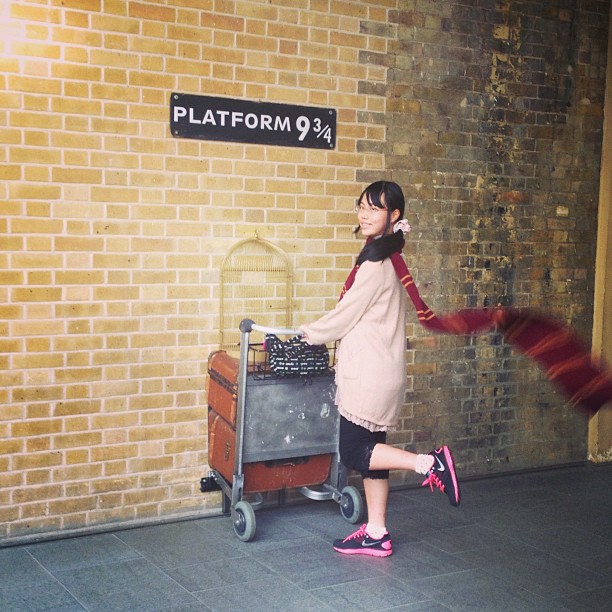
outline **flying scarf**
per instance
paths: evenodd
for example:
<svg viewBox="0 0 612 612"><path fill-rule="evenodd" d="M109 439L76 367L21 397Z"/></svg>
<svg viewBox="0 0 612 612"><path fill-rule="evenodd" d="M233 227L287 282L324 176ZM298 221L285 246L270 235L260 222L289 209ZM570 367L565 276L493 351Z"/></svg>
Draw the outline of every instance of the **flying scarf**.
<svg viewBox="0 0 612 612"><path fill-rule="evenodd" d="M594 415L605 403L612 401L612 374L593 362L589 349L575 334L562 324L529 310L520 310L511 308L481 309L465 309L443 316L437 316L423 301L399 250L390 256L395 271L415 307L419 322L429 331L442 334L465 335L496 330L502 334L505 340L536 361L550 380L558 386L576 409L590 416ZM354 282L359 265L355 265L345 282L340 298L348 291Z"/></svg>

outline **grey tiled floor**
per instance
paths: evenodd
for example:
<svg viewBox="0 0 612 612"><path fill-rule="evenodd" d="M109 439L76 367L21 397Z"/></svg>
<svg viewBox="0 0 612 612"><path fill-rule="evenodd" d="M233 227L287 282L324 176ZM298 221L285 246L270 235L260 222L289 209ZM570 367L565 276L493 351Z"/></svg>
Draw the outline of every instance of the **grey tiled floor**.
<svg viewBox="0 0 612 612"><path fill-rule="evenodd" d="M389 523L395 554L385 559L341 556L330 548L332 539L350 534L354 527L343 520L335 502L311 502L257 511L257 539L245 544L235 537L229 517L216 517L0 549L0 611L141 611L252 610L257 611L388 610L428 612L475 610L490 611L612 611L612 465L563 468L462 483L462 506L453 509L443 494L425 489L408 489L391 493Z"/></svg>

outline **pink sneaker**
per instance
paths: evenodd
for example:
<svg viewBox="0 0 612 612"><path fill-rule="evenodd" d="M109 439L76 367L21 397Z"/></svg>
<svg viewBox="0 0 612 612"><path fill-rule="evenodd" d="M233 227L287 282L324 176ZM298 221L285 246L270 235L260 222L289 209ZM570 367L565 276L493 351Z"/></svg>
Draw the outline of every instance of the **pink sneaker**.
<svg viewBox="0 0 612 612"><path fill-rule="evenodd" d="M425 486L429 485L432 491L435 486L447 495L452 506L458 506L460 502L460 492L451 451L446 445L430 453L434 458L434 463L426 479L421 485Z"/></svg>
<svg viewBox="0 0 612 612"><path fill-rule="evenodd" d="M332 547L338 552L345 554L357 554L381 557L386 557L392 555L392 543L388 532L380 539L374 539L369 536L366 531L366 524L343 540L335 540Z"/></svg>

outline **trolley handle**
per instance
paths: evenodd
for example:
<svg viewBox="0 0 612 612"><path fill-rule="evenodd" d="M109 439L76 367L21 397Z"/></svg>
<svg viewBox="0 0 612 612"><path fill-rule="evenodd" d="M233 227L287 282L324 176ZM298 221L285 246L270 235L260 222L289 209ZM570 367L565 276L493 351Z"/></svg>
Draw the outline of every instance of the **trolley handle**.
<svg viewBox="0 0 612 612"><path fill-rule="evenodd" d="M298 335L302 335L301 331L297 329L287 328L277 328L259 325L254 323L251 319L243 319L240 324L239 328L242 333L254 331L279 335L288 335L293 336Z"/></svg>

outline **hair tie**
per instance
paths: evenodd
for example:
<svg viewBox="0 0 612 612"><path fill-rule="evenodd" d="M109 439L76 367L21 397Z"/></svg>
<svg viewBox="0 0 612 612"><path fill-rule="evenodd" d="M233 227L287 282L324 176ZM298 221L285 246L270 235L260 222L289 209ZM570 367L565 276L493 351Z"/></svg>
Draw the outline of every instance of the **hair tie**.
<svg viewBox="0 0 612 612"><path fill-rule="evenodd" d="M396 222L393 228L393 233L400 231L405 235L409 232L411 231L411 227L407 220L403 219L397 222Z"/></svg>

